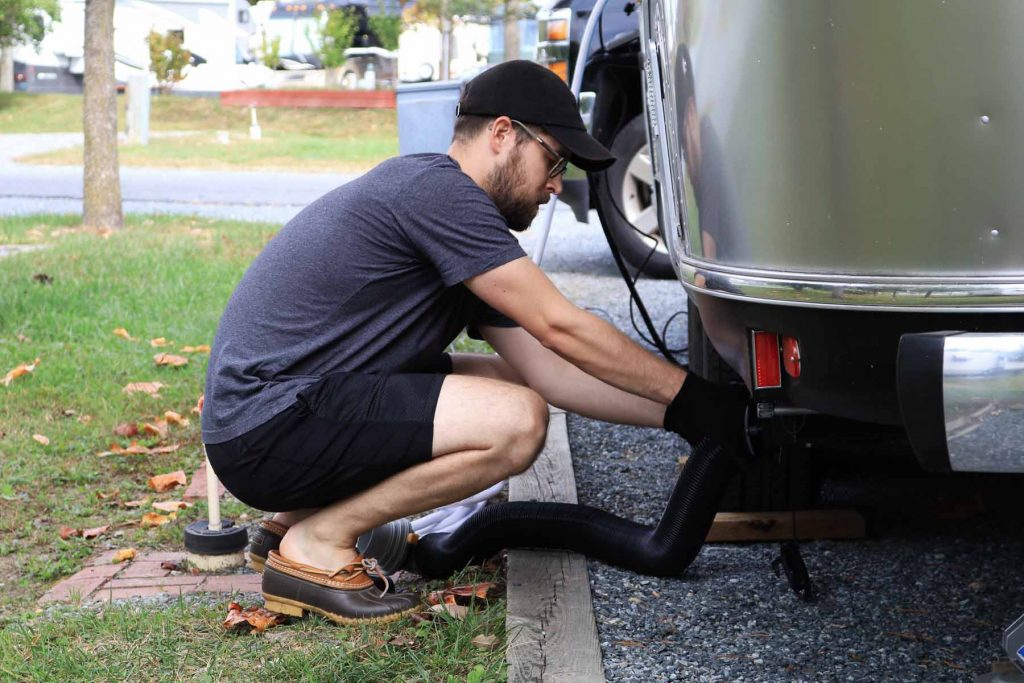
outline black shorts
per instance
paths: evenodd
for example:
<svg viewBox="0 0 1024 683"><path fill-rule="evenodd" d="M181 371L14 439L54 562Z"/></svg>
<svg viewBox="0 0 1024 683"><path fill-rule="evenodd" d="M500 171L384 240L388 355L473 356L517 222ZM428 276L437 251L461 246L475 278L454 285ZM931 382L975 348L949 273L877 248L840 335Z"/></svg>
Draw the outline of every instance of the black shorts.
<svg viewBox="0 0 1024 683"><path fill-rule="evenodd" d="M264 511L280 512L312 507L322 507L362 491L399 472L431 459L434 415L445 373L376 375L333 372L300 392L292 406L263 424L230 441L205 446L212 468L226 488L243 503Z"/></svg>

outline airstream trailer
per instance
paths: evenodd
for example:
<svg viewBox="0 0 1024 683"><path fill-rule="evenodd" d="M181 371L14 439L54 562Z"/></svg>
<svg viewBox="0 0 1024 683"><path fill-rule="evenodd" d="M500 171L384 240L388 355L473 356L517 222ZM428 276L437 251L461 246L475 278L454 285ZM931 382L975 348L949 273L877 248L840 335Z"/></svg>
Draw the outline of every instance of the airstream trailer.
<svg viewBox="0 0 1024 683"><path fill-rule="evenodd" d="M965 0L930 1L643 0L641 22L642 63L648 134L655 170L661 231L691 306L691 369L711 377L719 360L730 366L754 393L761 417L816 413L905 430L918 459L930 470L1024 472L1024 195L1024 42L1024 3L996 0L981 5Z"/></svg>

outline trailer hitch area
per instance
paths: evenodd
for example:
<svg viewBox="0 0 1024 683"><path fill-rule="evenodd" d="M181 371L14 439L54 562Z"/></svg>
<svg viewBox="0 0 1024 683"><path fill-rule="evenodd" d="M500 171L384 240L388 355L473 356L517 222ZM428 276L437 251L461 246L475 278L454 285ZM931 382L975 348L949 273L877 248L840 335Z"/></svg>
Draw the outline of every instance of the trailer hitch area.
<svg viewBox="0 0 1024 683"><path fill-rule="evenodd" d="M811 579L796 540L789 540L780 543L780 555L770 564L777 577L781 577L784 571L790 587L793 591L802 601L810 603L816 600Z"/></svg>

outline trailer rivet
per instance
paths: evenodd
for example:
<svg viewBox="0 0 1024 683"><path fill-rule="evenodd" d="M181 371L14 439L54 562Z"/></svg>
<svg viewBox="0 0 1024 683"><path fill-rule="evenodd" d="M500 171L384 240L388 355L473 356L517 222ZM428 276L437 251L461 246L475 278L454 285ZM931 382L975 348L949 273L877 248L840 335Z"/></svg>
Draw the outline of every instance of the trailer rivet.
<svg viewBox="0 0 1024 683"><path fill-rule="evenodd" d="M990 232L991 236L995 238L995 237L999 237L1000 234L998 229L992 229Z"/></svg>
<svg viewBox="0 0 1024 683"><path fill-rule="evenodd" d="M987 115L982 115L980 119L982 124L988 124L990 121L990 117Z"/></svg>

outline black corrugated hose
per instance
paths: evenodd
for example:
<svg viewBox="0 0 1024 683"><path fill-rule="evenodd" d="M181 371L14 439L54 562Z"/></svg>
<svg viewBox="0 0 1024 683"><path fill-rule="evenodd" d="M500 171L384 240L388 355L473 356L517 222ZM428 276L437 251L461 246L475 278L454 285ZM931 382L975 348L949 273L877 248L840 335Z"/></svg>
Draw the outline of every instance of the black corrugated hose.
<svg viewBox="0 0 1024 683"><path fill-rule="evenodd" d="M513 502L489 506L470 518L454 532L431 534L420 539L414 550L414 562L419 572L427 578L444 578L471 563L480 562L505 548L536 548L572 551L643 574L658 576L680 575L698 554L713 520L726 487L736 470L735 455L706 437L696 447L684 466L658 527L643 526L589 506L559 503Z"/></svg>

